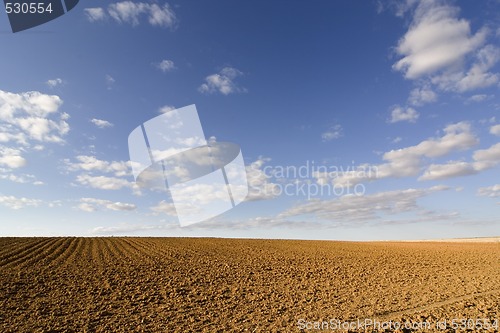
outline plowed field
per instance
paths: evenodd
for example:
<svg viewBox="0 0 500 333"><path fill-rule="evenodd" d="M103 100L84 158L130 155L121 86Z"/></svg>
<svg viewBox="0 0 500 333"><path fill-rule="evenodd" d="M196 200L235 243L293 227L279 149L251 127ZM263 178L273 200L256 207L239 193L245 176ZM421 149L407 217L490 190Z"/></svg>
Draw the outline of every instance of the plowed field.
<svg viewBox="0 0 500 333"><path fill-rule="evenodd" d="M368 243L276 240L147 238L0 238L0 332L315 332L320 331L341 332L350 327L350 331L411 332L495 332L500 310L500 243L400 243L384 242Z"/></svg>

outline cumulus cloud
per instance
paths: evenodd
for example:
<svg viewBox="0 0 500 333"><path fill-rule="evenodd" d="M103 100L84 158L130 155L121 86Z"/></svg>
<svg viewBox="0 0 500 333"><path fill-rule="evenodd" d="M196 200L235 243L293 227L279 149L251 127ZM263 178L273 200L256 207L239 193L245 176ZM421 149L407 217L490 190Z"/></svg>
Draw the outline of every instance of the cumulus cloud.
<svg viewBox="0 0 500 333"><path fill-rule="evenodd" d="M492 98L495 97L492 95L480 94L477 94L473 95L466 100L466 103L474 102L478 103Z"/></svg>
<svg viewBox="0 0 500 333"><path fill-rule="evenodd" d="M415 79L427 74L431 74L462 62L465 56L474 51L484 43L486 36L485 30L472 34L469 21L458 17L459 9L439 0L421 0L415 9L413 19L409 29L399 42L396 51L403 57L394 64L393 68L404 73L406 78Z"/></svg>
<svg viewBox="0 0 500 333"><path fill-rule="evenodd" d="M136 205L134 204L119 202L114 202L112 201L93 198L80 198L80 203L76 208L80 210L88 212L92 212L100 210L125 211L132 211L136 209Z"/></svg>
<svg viewBox="0 0 500 333"><path fill-rule="evenodd" d="M232 67L225 67L218 73L209 75L205 78L205 82L197 89L202 93L209 94L218 93L216 92L226 95L239 92L246 92L246 89L240 87L234 82L236 78L243 75L243 73L236 69Z"/></svg>
<svg viewBox="0 0 500 333"><path fill-rule="evenodd" d="M23 197L19 198L14 196L0 196L0 205L2 205L11 209L17 210L21 209L25 207L37 207L41 205L43 201L35 199L31 199Z"/></svg>
<svg viewBox="0 0 500 333"><path fill-rule="evenodd" d="M91 122L98 127L102 129L114 126L113 124L108 121L100 119L94 118L90 120L92 121Z"/></svg>
<svg viewBox="0 0 500 333"><path fill-rule="evenodd" d="M171 216L177 216L177 212L176 211L175 206L173 203L163 200L156 205L150 208L155 214L165 214Z"/></svg>
<svg viewBox="0 0 500 333"><path fill-rule="evenodd" d="M60 78L54 78L56 79L51 79L45 82L51 88L53 88L59 85L63 84L63 80Z"/></svg>
<svg viewBox="0 0 500 333"><path fill-rule="evenodd" d="M174 62L170 60L164 59L166 60L163 60L159 63L156 64L156 67L160 70L165 73L171 71L176 68L175 67Z"/></svg>
<svg viewBox="0 0 500 333"><path fill-rule="evenodd" d="M500 197L500 184L498 184L488 187L482 187L478 189L477 194L477 195L482 196L484 196L494 198Z"/></svg>
<svg viewBox="0 0 500 333"><path fill-rule="evenodd" d="M437 94L428 86L424 86L422 87L418 87L412 90L409 97L408 101L411 105L416 106L421 106L425 104L435 102L437 99Z"/></svg>
<svg viewBox="0 0 500 333"><path fill-rule="evenodd" d="M115 177L101 176L94 176L87 174L81 174L76 177L76 180L79 184L91 187L92 188L104 190L119 190L123 188L129 188L133 187L133 183L130 182L125 179Z"/></svg>
<svg viewBox="0 0 500 333"><path fill-rule="evenodd" d="M444 73L433 76L431 81L441 89L447 91L465 92L487 87L488 87L497 83L499 79L498 73L493 73L488 71L500 60L500 48L490 45L486 45L477 52L475 56L476 60L472 64L469 70L466 72L462 70L458 71L448 71Z"/></svg>
<svg viewBox="0 0 500 333"><path fill-rule="evenodd" d="M416 121L419 117L419 113L414 109L410 107L409 107L405 109L404 108L399 106L396 106L392 109L391 114L391 118L388 122L393 123L404 121L412 123L416 122Z"/></svg>
<svg viewBox="0 0 500 333"><path fill-rule="evenodd" d="M321 139L322 137L323 142L331 141L332 140L337 139L343 136L343 130L341 125L337 124L337 125L332 126L329 130L321 134Z"/></svg>
<svg viewBox="0 0 500 333"><path fill-rule="evenodd" d="M312 214L318 219L341 223L345 222L349 223L363 221L371 221L380 219L380 214L385 214L390 215L408 212L413 212L421 210L417 202L417 200L433 193L448 190L447 186L436 186L431 188L421 189L409 189L383 192L367 195L345 195L335 199L329 200L311 200L305 203L299 204L283 212L279 217L289 217L298 216L306 214Z"/></svg>
<svg viewBox="0 0 500 333"><path fill-rule="evenodd" d="M474 151L472 156L473 162L451 161L445 164L433 164L429 166L418 180L437 180L476 174L482 171L490 169L500 164L500 142L488 148Z"/></svg>
<svg viewBox="0 0 500 333"><path fill-rule="evenodd" d="M111 173L118 177L127 176L131 174L129 162L123 161L109 161L101 160L94 156L80 155L76 157L75 163L68 159L63 160L67 170L70 171L99 172L104 173Z"/></svg>
<svg viewBox="0 0 500 333"><path fill-rule="evenodd" d="M276 197L280 194L280 189L278 184L272 182L272 180L269 175L267 175L263 169L264 164L271 160L268 158L261 157L246 167L248 187L248 194L245 201L252 201L272 199Z"/></svg>
<svg viewBox="0 0 500 333"><path fill-rule="evenodd" d="M174 106L170 105L165 105L158 109L158 111L160 114L166 113L168 112L177 109Z"/></svg>
<svg viewBox="0 0 500 333"><path fill-rule="evenodd" d="M486 149L476 150L473 154L474 168L480 171L492 168L496 166L500 163L500 143L498 143L493 145Z"/></svg>
<svg viewBox="0 0 500 333"><path fill-rule="evenodd" d="M75 157L75 161L68 159L63 160L64 165L63 170L66 172L80 172L75 179L76 183L72 185L81 185L102 190L118 190L126 188L132 189L134 194L139 195L141 194L136 184L128 179L132 176L130 161L109 161L101 160L94 156L84 155L80 155Z"/></svg>
<svg viewBox="0 0 500 333"><path fill-rule="evenodd" d="M93 7L95 8L85 8L84 11L86 15L88 20L91 22L101 21L105 19L106 18L106 14L103 8L97 7Z"/></svg>
<svg viewBox="0 0 500 333"><path fill-rule="evenodd" d="M414 8L412 22L406 34L399 41L395 52L402 57L392 66L396 70L402 72L407 79L419 79L418 84L422 87L411 92L409 100L410 104L417 106L435 100L433 94L420 94L420 92L429 92L423 88L432 84L442 91L449 91L462 93L491 86L499 82L500 74L491 71L500 59L500 48L491 43L486 43L491 31L485 27L473 33L468 20L459 17L460 10L445 0L421 0L423 1L407 3L404 12L408 12L410 8Z"/></svg>
<svg viewBox="0 0 500 333"><path fill-rule="evenodd" d="M35 176L31 174L17 174L13 173L13 170L11 169L0 168L0 179L22 184L32 184L37 186L39 185L43 185L45 184L41 181L37 180Z"/></svg>
<svg viewBox="0 0 500 333"><path fill-rule="evenodd" d="M11 140L15 140L19 143L26 143L30 140L41 142L64 143L63 136L67 134L70 129L69 125L66 121L69 116L65 113L60 113L59 109L63 102L57 95L47 95L39 92L13 93L0 90L0 128L2 131L0 141L7 142Z"/></svg>
<svg viewBox="0 0 500 333"><path fill-rule="evenodd" d="M430 138L421 142L417 145L395 150L388 151L381 156L386 163L378 164L370 164L362 165L353 170L337 173L327 179L337 186L352 186L360 183L379 179L407 177L417 176L421 171L424 165L424 158L436 158L445 156L452 152L470 149L479 143L477 137L472 133L470 124L466 122L459 122L445 127L443 136L436 138Z"/></svg>
<svg viewBox="0 0 500 333"><path fill-rule="evenodd" d="M490 131L489 132L494 135L499 136L500 136L500 124L496 125L490 127Z"/></svg>
<svg viewBox="0 0 500 333"><path fill-rule="evenodd" d="M128 24L135 26L139 25L142 19L145 18L150 25L166 28L175 28L178 20L174 12L168 3L161 5L154 3L150 3L127 1L113 3L108 5L107 10L101 7L87 8L84 9L87 19L91 22L101 21L110 16L115 22Z"/></svg>
<svg viewBox="0 0 500 333"><path fill-rule="evenodd" d="M20 150L6 147L2 146L0 146L0 166L5 166L13 169L22 167L26 165L26 159L21 156L22 152Z"/></svg>
<svg viewBox="0 0 500 333"><path fill-rule="evenodd" d="M456 177L470 175L478 173L471 164L466 162L460 161L451 161L445 164L431 164L425 171L421 177L419 177L419 180L438 180L452 178Z"/></svg>

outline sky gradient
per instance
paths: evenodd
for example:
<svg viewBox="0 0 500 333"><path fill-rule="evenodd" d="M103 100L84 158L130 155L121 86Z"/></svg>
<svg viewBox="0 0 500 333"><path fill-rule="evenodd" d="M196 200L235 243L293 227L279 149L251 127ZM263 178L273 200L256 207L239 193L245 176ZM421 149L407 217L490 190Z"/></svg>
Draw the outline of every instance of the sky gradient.
<svg viewBox="0 0 500 333"><path fill-rule="evenodd" d="M108 2L86 0L62 17L36 28L12 34L5 13L0 14L0 203L0 236L101 235L195 236L363 240L422 239L500 235L500 63L500 2L491 0L481 2L424 0L390 1L256 1ZM130 167L127 142L129 133L144 122L170 110L195 104L208 141L228 141L241 145L250 187L246 202L211 220L181 229L168 197L136 186ZM211 194L199 193L200 198Z"/></svg>

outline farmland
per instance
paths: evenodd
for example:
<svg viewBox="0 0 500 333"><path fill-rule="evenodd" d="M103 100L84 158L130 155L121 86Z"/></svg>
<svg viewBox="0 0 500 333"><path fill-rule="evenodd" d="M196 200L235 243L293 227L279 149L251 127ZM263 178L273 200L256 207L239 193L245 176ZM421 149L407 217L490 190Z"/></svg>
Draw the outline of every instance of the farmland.
<svg viewBox="0 0 500 333"><path fill-rule="evenodd" d="M397 332L420 332L416 325L423 322L433 323L428 332L466 332L460 319L474 320L474 327L467 332L499 332L493 327L500 314L500 243L452 242L375 242L371 243L315 241L190 238L134 238L128 237L88 238L55 237L51 238L0 238L0 332L298 332L335 331L333 323L337 324L368 319L382 322L413 323L415 327L402 329L387 327L378 331ZM435 328L436 323L442 323L446 326Z"/></svg>

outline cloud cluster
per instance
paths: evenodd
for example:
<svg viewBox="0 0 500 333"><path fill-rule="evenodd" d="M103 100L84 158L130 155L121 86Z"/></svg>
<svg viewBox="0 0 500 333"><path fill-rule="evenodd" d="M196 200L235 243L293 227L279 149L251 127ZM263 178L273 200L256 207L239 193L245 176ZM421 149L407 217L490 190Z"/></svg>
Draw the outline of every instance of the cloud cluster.
<svg viewBox="0 0 500 333"><path fill-rule="evenodd" d="M164 73L169 72L175 69L175 65L173 61L166 59L165 59L155 65L161 71Z"/></svg>
<svg viewBox="0 0 500 333"><path fill-rule="evenodd" d="M64 143L63 136L69 132L70 127L66 121L69 117L66 113L60 113L59 109L63 102L57 95L49 95L34 91L22 93L12 93L0 90L0 131L2 135L0 138L1 142L15 141L19 144L27 146L29 141Z"/></svg>
<svg viewBox="0 0 500 333"><path fill-rule="evenodd" d="M419 1L407 0L395 6L397 16L403 16L407 13L411 13L411 23L407 31L398 42L395 51L399 58L393 65L393 69L402 73L406 79L413 80L416 86L410 93L407 103L415 108L439 100L436 91L462 93L492 86L498 83L500 79L500 75L494 71L494 67L500 60L500 48L487 41L491 34L488 28L484 27L475 32L472 31L470 22L466 19L459 16L461 10L446 0L423 0ZM413 108L399 108L392 111L391 122L404 121L416 122L418 113ZM487 95L476 95L469 100L477 102L486 99Z"/></svg>
<svg viewBox="0 0 500 333"><path fill-rule="evenodd" d="M0 205L2 205L11 209L18 210L25 207L37 207L41 205L43 201L35 199L31 199L23 197L19 198L14 196L0 196Z"/></svg>
<svg viewBox="0 0 500 333"><path fill-rule="evenodd" d="M125 211L132 211L136 209L136 205L128 203L116 202L105 200L93 198L81 198L80 203L77 207L77 209L88 212L92 212L100 210Z"/></svg>
<svg viewBox="0 0 500 333"><path fill-rule="evenodd" d="M113 127L114 125L110 122L105 120L94 118L90 120L90 121L99 128L104 129L104 128Z"/></svg>
<svg viewBox="0 0 500 333"><path fill-rule="evenodd" d="M370 165L361 165L355 170L347 171L339 174L335 174L333 178L326 174L315 174L318 183L324 183L330 181L337 186L352 186L364 182L388 178L393 178L417 176L422 170L425 164L426 159L432 159L445 156L453 152L467 150L475 146L479 143L478 139L472 132L470 123L464 122L459 122L445 127L441 137L427 139L416 145L400 149L388 151L381 156L386 163ZM482 170L496 165L497 158L495 154L496 148L492 147L483 151L479 150L474 153L475 167ZM419 180L443 179L445 173L460 173L455 169L442 170L446 167L440 167L440 171L436 165L431 165ZM365 172L369 170L372 172Z"/></svg>
<svg viewBox="0 0 500 333"><path fill-rule="evenodd" d="M19 176L12 173L12 169L17 169L23 167L27 164L27 160L23 155L28 152L33 150L38 151L43 149L45 143L57 143L61 144L65 142L64 137L69 131L70 127L67 122L69 115L59 110L63 102L58 96L44 94L36 91L21 93L13 93L0 90L0 167L10 168L9 172L3 172L2 179L9 180L20 183L30 183L26 177Z"/></svg>
<svg viewBox="0 0 500 333"><path fill-rule="evenodd" d="M51 79L47 81L46 80L46 84L51 88L54 88L59 85L63 84L63 80L60 78L54 78L56 79Z"/></svg>
<svg viewBox="0 0 500 333"><path fill-rule="evenodd" d="M488 187L482 187L478 189L477 194L480 196L484 196L494 198L500 197L500 184L498 184Z"/></svg>
<svg viewBox="0 0 500 333"><path fill-rule="evenodd" d="M327 142L332 140L337 139L343 136L343 129L341 125L338 124L333 126L327 131L322 133L321 136L323 142Z"/></svg>
<svg viewBox="0 0 500 333"><path fill-rule="evenodd" d="M269 162L271 160L268 158L261 157L246 167L248 187L248 193L246 201L254 201L272 199L278 196L280 192L280 189L276 183L273 183L269 176L262 169L265 163Z"/></svg>
<svg viewBox="0 0 500 333"><path fill-rule="evenodd" d="M340 223L346 223L368 221L372 221L380 219L380 214L389 215L418 211L422 209L417 205L417 200L433 193L448 190L447 186L436 186L431 188L421 189L411 189L381 192L369 195L345 195L335 199L329 200L311 200L307 202L299 204L283 212L279 217L286 218L308 214L313 214L317 219Z"/></svg>
<svg viewBox="0 0 500 333"><path fill-rule="evenodd" d="M107 10L101 7L85 8L84 11L89 21L92 22L102 21L109 17L111 17L115 22L128 24L135 26L139 25L142 18L144 17L150 25L167 28L175 28L178 20L174 12L168 3L161 5L154 3L150 3L127 1L113 3L108 5Z"/></svg>
<svg viewBox="0 0 500 333"><path fill-rule="evenodd" d="M208 94L219 93L226 95L239 92L246 92L245 88L240 87L234 82L236 78L244 74L235 68L231 67L225 67L218 73L212 74L206 77L205 82L197 89L202 93Z"/></svg>
<svg viewBox="0 0 500 333"><path fill-rule="evenodd" d="M129 162L121 161L107 161L101 160L94 156L82 155L76 156L76 161L72 161L68 159L64 159L65 170L71 172L81 172L75 179L78 184L101 190L119 190L125 188L130 188L137 192L137 188L134 182L129 181L127 178L131 176L131 170Z"/></svg>
<svg viewBox="0 0 500 333"><path fill-rule="evenodd" d="M391 113L391 117L389 121L391 123L401 122L404 121L412 123L416 122L420 115L419 114L414 108L409 107L405 109L400 106L396 106L392 109Z"/></svg>
<svg viewBox="0 0 500 333"><path fill-rule="evenodd" d="M415 79L427 74L432 74L440 70L461 64L465 56L474 51L484 43L486 36L485 30L472 34L469 22L458 17L459 9L440 0L421 0L417 6L409 29L399 42L396 50L403 58L394 63L393 68L404 73L406 78Z"/></svg>

